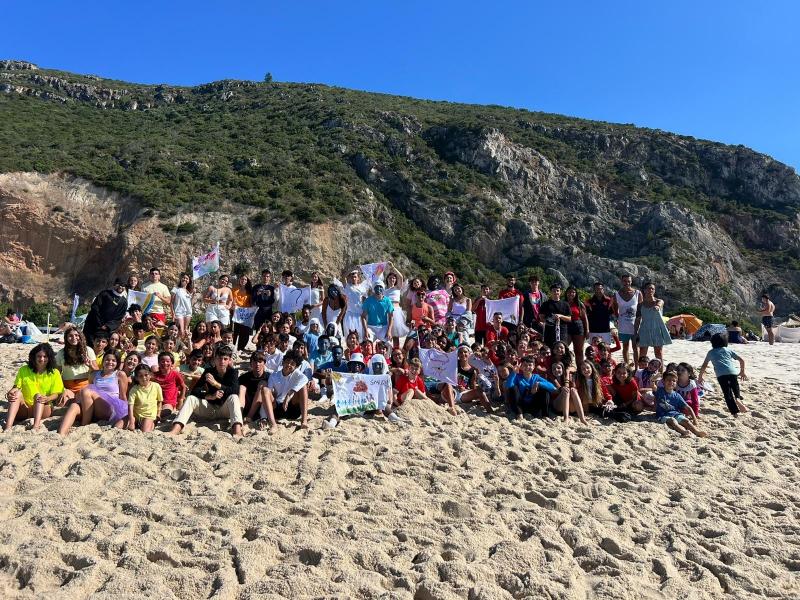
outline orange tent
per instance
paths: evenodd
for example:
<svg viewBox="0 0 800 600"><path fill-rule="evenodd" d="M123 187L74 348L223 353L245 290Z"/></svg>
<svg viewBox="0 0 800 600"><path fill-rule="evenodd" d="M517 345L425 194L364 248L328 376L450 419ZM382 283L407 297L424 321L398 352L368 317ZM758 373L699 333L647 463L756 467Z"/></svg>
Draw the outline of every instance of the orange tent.
<svg viewBox="0 0 800 600"><path fill-rule="evenodd" d="M670 317L667 321L667 328L679 328L682 324L685 332L691 335L695 333L703 325L703 321L691 314L683 314Z"/></svg>

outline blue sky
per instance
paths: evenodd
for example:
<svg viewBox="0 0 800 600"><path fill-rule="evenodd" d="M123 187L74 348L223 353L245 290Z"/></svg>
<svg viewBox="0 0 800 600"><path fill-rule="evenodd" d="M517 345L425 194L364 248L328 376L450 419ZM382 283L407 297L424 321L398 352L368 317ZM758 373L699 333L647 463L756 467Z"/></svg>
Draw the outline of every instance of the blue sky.
<svg viewBox="0 0 800 600"><path fill-rule="evenodd" d="M364 90L483 104L498 104L657 128L754 148L798 168L800 162L800 2L781 0L757 3L741 1L628 1L516 2L386 1L182 2L28 2L12 0L3 6L5 27L0 42L0 58L28 59L42 66L144 83L194 84L226 78L261 80L268 70L280 81L317 82Z"/></svg>

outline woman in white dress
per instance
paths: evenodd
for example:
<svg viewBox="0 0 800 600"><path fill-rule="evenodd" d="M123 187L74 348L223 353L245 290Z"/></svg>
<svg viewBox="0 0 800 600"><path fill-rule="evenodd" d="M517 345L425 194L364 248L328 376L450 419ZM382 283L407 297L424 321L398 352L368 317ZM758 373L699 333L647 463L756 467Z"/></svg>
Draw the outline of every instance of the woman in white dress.
<svg viewBox="0 0 800 600"><path fill-rule="evenodd" d="M342 336L342 322L346 313L347 303L347 299L342 293L339 287L332 283L328 287L327 294L323 300L322 315L323 331L330 336L328 325L333 325L333 335L341 342Z"/></svg>
<svg viewBox="0 0 800 600"><path fill-rule="evenodd" d="M182 340L189 334L189 325L192 315L192 296L193 288L192 281L188 273L182 273L179 277L179 283L171 290L172 300L172 309L175 322L178 327L179 337Z"/></svg>
<svg viewBox="0 0 800 600"><path fill-rule="evenodd" d="M403 275L390 263L391 269L386 276L387 289L385 291L385 296L393 303L394 311L392 322L392 331L389 332L392 338L393 347L400 348L400 338L407 336L410 330L406 324L406 317L401 305L401 301L403 290Z"/></svg>
<svg viewBox="0 0 800 600"><path fill-rule="evenodd" d="M343 335L347 336L352 331L356 332L360 341L366 337L361 318L362 314L362 303L368 294L368 284L361 281L361 274L359 269L353 269L347 275L347 283L344 288L343 293L346 299L346 310L342 324Z"/></svg>
<svg viewBox="0 0 800 600"><path fill-rule="evenodd" d="M325 295L324 290L325 290L324 283L319 272L316 271L312 273L310 283L310 297L311 313L310 318L316 318L321 322L323 321L322 316L322 309Z"/></svg>

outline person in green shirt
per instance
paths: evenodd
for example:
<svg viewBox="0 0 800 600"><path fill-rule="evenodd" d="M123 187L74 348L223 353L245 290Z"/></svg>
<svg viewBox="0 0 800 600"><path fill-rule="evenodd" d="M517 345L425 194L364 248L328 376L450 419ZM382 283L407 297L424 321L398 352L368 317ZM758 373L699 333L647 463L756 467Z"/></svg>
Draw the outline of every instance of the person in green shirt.
<svg viewBox="0 0 800 600"><path fill-rule="evenodd" d="M18 372L13 386L6 396L9 404L4 431L10 431L18 415L23 418L34 418L33 428L37 431L40 427L42 419L50 417L52 413L52 403L59 398L64 389L63 383L60 372L56 367L55 353L49 344L43 343L33 347L29 354L27 364L22 366Z"/></svg>

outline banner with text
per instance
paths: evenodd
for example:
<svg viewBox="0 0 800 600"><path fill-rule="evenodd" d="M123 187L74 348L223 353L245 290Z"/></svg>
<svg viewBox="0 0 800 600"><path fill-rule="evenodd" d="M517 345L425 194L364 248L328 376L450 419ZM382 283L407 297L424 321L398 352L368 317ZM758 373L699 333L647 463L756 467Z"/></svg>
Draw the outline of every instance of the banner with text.
<svg viewBox="0 0 800 600"><path fill-rule="evenodd" d="M281 312L292 313L299 312L305 304L310 304L311 287L298 288L294 286L286 286L280 283L280 300Z"/></svg>
<svg viewBox="0 0 800 600"><path fill-rule="evenodd" d="M251 328L254 326L254 318L258 310L258 307L237 307L234 311L232 322Z"/></svg>
<svg viewBox="0 0 800 600"><path fill-rule="evenodd" d="M419 351L419 358L422 364L424 376L433 378L441 382L457 385L457 378L458 366L457 351L446 353L437 349L427 349L421 348Z"/></svg>
<svg viewBox="0 0 800 600"><path fill-rule="evenodd" d="M387 405L392 393L391 375L367 375L356 373L342 373L332 372L331 376L334 388L333 398L338 416L354 414L361 414L368 411L381 410Z"/></svg>

